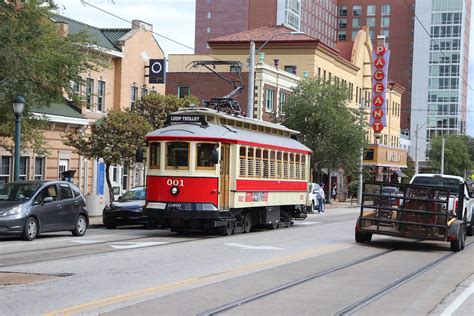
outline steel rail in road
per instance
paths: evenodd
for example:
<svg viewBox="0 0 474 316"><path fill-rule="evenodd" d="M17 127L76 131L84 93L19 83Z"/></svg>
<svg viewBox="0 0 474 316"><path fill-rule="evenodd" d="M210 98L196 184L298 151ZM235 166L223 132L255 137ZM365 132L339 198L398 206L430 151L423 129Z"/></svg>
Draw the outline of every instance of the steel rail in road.
<svg viewBox="0 0 474 316"><path fill-rule="evenodd" d="M0 268L6 268L13 267L30 264L39 263L58 260L89 256L100 254L112 253L124 251L129 251L146 248L150 248L167 246L190 242L191 242L221 237L219 236L206 236L201 238L197 239L184 240L180 241L165 243L154 245L150 245L145 247L135 248L114 249L108 250L77 254L44 259L36 260L25 261L13 264L9 264L1 265L0 263ZM69 249L75 247L83 247L99 245L103 244L121 242L125 241L141 239L156 238L155 236L149 236L147 237L133 238L129 239L117 240L100 242L88 244L83 244L60 247L45 249L26 251L24 253L35 253L46 252L52 250L65 249Z"/></svg>
<svg viewBox="0 0 474 316"><path fill-rule="evenodd" d="M412 280L435 267L456 254L456 252L452 252L427 264L404 276L403 276L379 290L371 294L349 306L341 310L334 315L344 316L349 315L360 310L399 287L408 282ZM467 244L466 243L465 248L471 247L474 242L471 242Z"/></svg>
<svg viewBox="0 0 474 316"><path fill-rule="evenodd" d="M198 316L209 316L218 314L235 308L253 301L255 301L312 280L318 278L322 277L337 271L345 269L390 253L400 249L398 248L392 248L382 252L369 256L348 262L344 264L286 283L238 300L222 305L216 308L199 313ZM388 293L397 287L411 280L439 264L455 254L455 251L426 265L386 286L381 290L366 297L359 301L336 313L336 315L348 315L359 310ZM466 244L465 248L471 246L474 242L470 242L469 244ZM417 240L412 243L417 243L423 240Z"/></svg>

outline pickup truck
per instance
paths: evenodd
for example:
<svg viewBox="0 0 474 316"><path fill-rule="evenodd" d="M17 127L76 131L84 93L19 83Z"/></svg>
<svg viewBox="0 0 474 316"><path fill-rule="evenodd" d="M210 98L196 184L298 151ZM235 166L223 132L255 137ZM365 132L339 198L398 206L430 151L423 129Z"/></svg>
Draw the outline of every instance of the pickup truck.
<svg viewBox="0 0 474 316"><path fill-rule="evenodd" d="M426 174L418 174L413 177L410 184L402 184L366 181L363 185L361 209L355 228L355 242L370 242L373 234L388 235L415 239L447 241L451 243L451 250L459 251L464 248L466 235L472 236L472 212L474 196L470 193L465 181L460 177L444 175Z"/></svg>

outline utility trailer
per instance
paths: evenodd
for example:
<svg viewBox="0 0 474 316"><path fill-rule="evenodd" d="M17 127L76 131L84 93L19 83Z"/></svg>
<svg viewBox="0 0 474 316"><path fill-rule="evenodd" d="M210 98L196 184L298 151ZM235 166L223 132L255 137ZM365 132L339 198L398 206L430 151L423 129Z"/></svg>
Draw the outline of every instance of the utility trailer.
<svg viewBox="0 0 474 316"><path fill-rule="evenodd" d="M451 190L445 187L439 187L367 181L363 185L363 190L360 214L355 227L355 242L370 242L373 234L387 235L407 238L427 240L436 240L450 242L452 251L459 251L464 248L466 235L466 221L463 215L464 190L461 184L458 190Z"/></svg>

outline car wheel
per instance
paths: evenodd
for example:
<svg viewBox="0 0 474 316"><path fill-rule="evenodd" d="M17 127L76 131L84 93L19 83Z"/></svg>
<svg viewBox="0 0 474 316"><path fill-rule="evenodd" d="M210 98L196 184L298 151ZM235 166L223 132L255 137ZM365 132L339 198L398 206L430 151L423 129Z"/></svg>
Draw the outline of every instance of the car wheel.
<svg viewBox="0 0 474 316"><path fill-rule="evenodd" d="M76 221L73 231L72 229L72 234L75 236L82 236L86 233L87 229L87 221L84 215L79 215L76 220Z"/></svg>
<svg viewBox="0 0 474 316"><path fill-rule="evenodd" d="M30 241L34 240L38 235L39 227L38 228L38 223L36 219L32 217L29 217L26 221L24 229L22 234L22 238L25 240Z"/></svg>

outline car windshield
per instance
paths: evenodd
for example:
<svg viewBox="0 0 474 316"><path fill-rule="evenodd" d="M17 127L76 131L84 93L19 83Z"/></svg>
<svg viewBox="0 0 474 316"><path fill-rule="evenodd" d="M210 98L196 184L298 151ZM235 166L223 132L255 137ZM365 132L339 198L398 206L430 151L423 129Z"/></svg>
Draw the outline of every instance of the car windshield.
<svg viewBox="0 0 474 316"><path fill-rule="evenodd" d="M441 187L449 189L452 192L458 192L460 183L461 182L457 179L450 178L436 177L429 177L419 176L414 179L413 182L414 185L418 185L432 187Z"/></svg>
<svg viewBox="0 0 474 316"><path fill-rule="evenodd" d="M139 188L135 189L132 189L126 192L119 200L122 202L128 201L143 200L145 199L145 189L143 188Z"/></svg>
<svg viewBox="0 0 474 316"><path fill-rule="evenodd" d="M41 187L41 183L8 183L4 184L0 184L0 201L22 201L31 199L37 190Z"/></svg>

